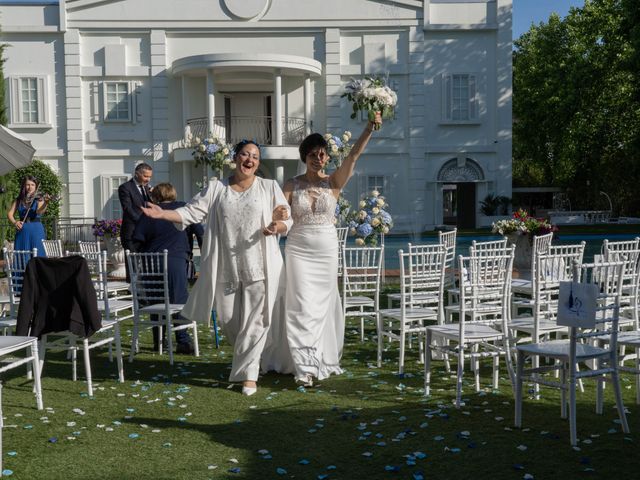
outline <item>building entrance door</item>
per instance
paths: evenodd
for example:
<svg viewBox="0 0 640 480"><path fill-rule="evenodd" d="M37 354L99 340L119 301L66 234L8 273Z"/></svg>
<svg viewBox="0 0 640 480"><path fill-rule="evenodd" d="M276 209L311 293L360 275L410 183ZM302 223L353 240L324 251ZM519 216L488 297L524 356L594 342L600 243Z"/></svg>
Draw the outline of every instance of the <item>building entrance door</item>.
<svg viewBox="0 0 640 480"><path fill-rule="evenodd" d="M468 229L475 228L476 218L476 184L472 182L460 182L456 183L444 184L442 192L443 198L443 224Z"/></svg>
<svg viewBox="0 0 640 480"><path fill-rule="evenodd" d="M457 183L458 201L458 206L457 227L460 229L472 229L476 227L476 211L477 207L476 202L476 183Z"/></svg>

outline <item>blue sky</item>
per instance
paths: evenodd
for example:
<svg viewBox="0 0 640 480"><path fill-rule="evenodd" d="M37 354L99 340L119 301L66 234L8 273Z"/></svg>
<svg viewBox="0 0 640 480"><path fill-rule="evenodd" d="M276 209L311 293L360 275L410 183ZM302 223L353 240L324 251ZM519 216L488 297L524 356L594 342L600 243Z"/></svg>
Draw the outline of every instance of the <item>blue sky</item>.
<svg viewBox="0 0 640 480"><path fill-rule="evenodd" d="M532 23L537 24L543 21L546 22L552 12L556 12L563 18L568 12L570 7L580 7L584 6L585 0L513 0L513 38L516 39L529 29Z"/></svg>

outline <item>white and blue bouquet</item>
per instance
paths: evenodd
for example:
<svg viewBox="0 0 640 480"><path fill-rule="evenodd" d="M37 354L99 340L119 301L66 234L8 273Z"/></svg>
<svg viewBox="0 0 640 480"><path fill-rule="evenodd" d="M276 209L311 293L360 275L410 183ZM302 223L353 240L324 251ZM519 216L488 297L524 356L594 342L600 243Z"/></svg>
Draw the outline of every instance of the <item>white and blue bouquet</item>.
<svg viewBox="0 0 640 480"><path fill-rule="evenodd" d="M330 157L329 163L334 165L337 169L341 165L343 160L349 153L352 147L351 140L352 135L350 131L344 131L342 135L338 136L330 133L325 134L324 137L328 144L328 153Z"/></svg>
<svg viewBox="0 0 640 480"><path fill-rule="evenodd" d="M337 226L342 226L347 224L349 219L349 214L351 207L350 203L341 192L337 200L335 215L335 222Z"/></svg>
<svg viewBox="0 0 640 480"><path fill-rule="evenodd" d="M236 168L231 158L232 146L225 143L222 139L212 136L206 139L194 138L193 143L194 150L192 154L196 162L196 166L205 165L218 172L222 172L224 167L227 166L231 169Z"/></svg>
<svg viewBox="0 0 640 480"><path fill-rule="evenodd" d="M392 217L388 211L388 205L384 197L380 195L378 191L374 190L362 198L359 203L359 210L353 213L348 224L349 230L349 234L356 237L355 243L359 246L377 246L380 236L388 233L393 226L393 222Z"/></svg>

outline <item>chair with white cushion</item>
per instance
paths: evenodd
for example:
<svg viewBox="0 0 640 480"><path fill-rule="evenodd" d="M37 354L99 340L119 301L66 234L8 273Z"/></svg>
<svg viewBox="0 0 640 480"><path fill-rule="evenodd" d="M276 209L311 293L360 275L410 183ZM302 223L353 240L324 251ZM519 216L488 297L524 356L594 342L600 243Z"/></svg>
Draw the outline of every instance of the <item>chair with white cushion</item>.
<svg viewBox="0 0 640 480"><path fill-rule="evenodd" d="M20 299L26 266L31 259L37 256L37 249L27 250L16 250L3 248L3 257L5 261L5 271L8 281L8 300L9 310L0 319L0 328L4 330L5 334L11 334L15 328Z"/></svg>
<svg viewBox="0 0 640 480"><path fill-rule="evenodd" d="M548 252L551 246L553 238L553 232L543 235L538 235L533 237L531 245L531 258L530 277L526 279L526 276L512 279L512 291L515 296L531 297L533 288L532 284L532 280L535 276L536 264L538 256ZM515 307L514 315L517 315L517 304Z"/></svg>
<svg viewBox="0 0 640 480"><path fill-rule="evenodd" d="M453 287L455 281L454 268L455 254L457 235L457 227L449 231L438 231L438 243L444 245L446 249L446 255L445 266L446 270L445 277L445 288Z"/></svg>
<svg viewBox="0 0 640 480"><path fill-rule="evenodd" d="M440 305L443 301L445 274L446 248L438 243L422 246L419 252L414 251L406 253L402 250L398 251L400 270L400 308L380 309L378 323L378 366L381 366L384 339L399 340L399 374L404 373L405 344L409 335L416 333L421 337L425 334L427 324L442 322Z"/></svg>
<svg viewBox="0 0 640 480"><path fill-rule="evenodd" d="M159 327L159 338L163 338L163 329L166 329L168 350L170 364L173 365L173 331L191 329L193 335L195 356L199 356L198 335L196 322L178 317L184 306L183 304L170 304L168 273L168 253L166 249L162 252L140 253L126 252L131 280L131 287L133 299L133 328L130 361L133 361L134 356L138 349L140 329L144 327L148 328ZM159 353L162 354L162 342L159 342Z"/></svg>
<svg viewBox="0 0 640 480"><path fill-rule="evenodd" d="M364 319L368 317L377 320L379 308L379 302L382 260L384 253L383 247L343 247L342 252L343 261L342 292L343 313L345 317L360 317L360 333L361 341L364 341Z"/></svg>
<svg viewBox="0 0 640 480"><path fill-rule="evenodd" d="M484 358L493 358L493 387L497 389L499 356L504 356L509 374L513 380L513 374L510 353L508 332L506 327L509 316L509 300L515 247L511 246L509 250L497 249L494 254L488 254L489 250L485 250L482 255L465 257L459 255L458 260L459 271L467 273L461 277L460 290L460 300L457 306L458 323L449 323L438 325L431 325L426 328L425 351L425 395L430 394L432 351L439 351L444 354L458 359L456 397L456 408L461 406L462 384L465 360L469 359L474 373L476 390L480 390L479 361Z"/></svg>
<svg viewBox="0 0 640 480"><path fill-rule="evenodd" d="M86 259L78 256L67 256L56 259L37 257L30 261L24 273L24 281L17 327L18 332L27 331L39 336L40 371L42 371L47 350L69 350L72 363L72 379L77 381L77 352L81 350L83 355L88 395L93 396L94 392L90 353L96 348L106 347L112 355L112 345L115 345L119 381L124 382L120 332L119 323L111 318L108 311L102 317L98 308L98 302L106 297L106 272L98 266L100 270L96 276L92 278ZM39 301L41 295L48 299L45 303ZM68 313L71 317L64 317Z"/></svg>
<svg viewBox="0 0 640 480"><path fill-rule="evenodd" d="M617 350L618 346L620 297L622 292L623 262L603 262L579 265L574 262L572 280L562 286L568 290L566 297L560 299L562 312L571 311L576 315L580 312L581 326L577 326L566 313L558 317L558 323L569 328L569 339L538 342L517 346L517 364L515 394L515 426L522 427L523 384L527 382L559 388L561 392L561 418L567 418L567 405L570 428L570 442L574 447L577 443L576 410L576 390L579 379L597 379L596 412L602 415L604 381L612 382L619 420L625 433L629 432L619 379L619 371ZM525 357L547 358L556 362L539 367L525 368ZM592 291L582 293L586 296L582 298L573 295L573 285L587 285ZM591 315L587 315L588 298L595 300L595 308ZM547 374L558 370L560 374L559 381ZM581 311L576 305L584 306Z"/></svg>

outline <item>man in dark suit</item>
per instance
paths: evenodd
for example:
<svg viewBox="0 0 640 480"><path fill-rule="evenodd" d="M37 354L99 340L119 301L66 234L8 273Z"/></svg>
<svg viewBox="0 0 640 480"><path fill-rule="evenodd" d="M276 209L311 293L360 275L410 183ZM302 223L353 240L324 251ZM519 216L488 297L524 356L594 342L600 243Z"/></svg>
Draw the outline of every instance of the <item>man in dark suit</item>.
<svg viewBox="0 0 640 480"><path fill-rule="evenodd" d="M152 177L152 167L146 163L141 163L136 166L133 178L119 186L118 191L119 200L122 207L123 215L120 238L123 248L134 252L138 250L138 244L133 238L133 234L136 226L142 214L141 206L145 205L147 201L150 201L150 190L149 183Z"/></svg>

